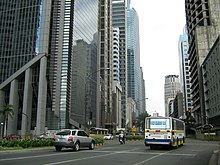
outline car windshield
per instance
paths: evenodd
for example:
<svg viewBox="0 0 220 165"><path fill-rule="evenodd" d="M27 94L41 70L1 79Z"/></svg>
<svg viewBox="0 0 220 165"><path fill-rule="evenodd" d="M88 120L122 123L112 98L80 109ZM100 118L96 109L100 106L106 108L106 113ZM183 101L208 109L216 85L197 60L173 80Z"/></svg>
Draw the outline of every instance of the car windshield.
<svg viewBox="0 0 220 165"><path fill-rule="evenodd" d="M62 131L56 134L57 135L71 135L71 130L66 130ZM72 131L72 135L75 135L76 131Z"/></svg>

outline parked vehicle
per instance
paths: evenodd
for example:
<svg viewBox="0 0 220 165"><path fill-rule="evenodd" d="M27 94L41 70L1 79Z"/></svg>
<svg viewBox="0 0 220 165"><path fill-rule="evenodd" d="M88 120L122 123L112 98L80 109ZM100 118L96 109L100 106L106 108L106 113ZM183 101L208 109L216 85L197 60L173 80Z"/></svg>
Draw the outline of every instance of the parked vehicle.
<svg viewBox="0 0 220 165"><path fill-rule="evenodd" d="M114 138L112 134L107 134L103 137L104 139L105 140L113 140Z"/></svg>
<svg viewBox="0 0 220 165"><path fill-rule="evenodd" d="M85 147L87 147L92 150L95 148L95 140L91 137L84 131L82 130L72 129L68 129L57 133L54 137L54 144L56 151L61 151L63 147L64 148L72 148L76 151L80 150L80 148Z"/></svg>
<svg viewBox="0 0 220 165"><path fill-rule="evenodd" d="M38 138L43 139L54 139L54 135L58 132L60 131L56 130L48 130L48 131L44 133L39 136L38 137Z"/></svg>

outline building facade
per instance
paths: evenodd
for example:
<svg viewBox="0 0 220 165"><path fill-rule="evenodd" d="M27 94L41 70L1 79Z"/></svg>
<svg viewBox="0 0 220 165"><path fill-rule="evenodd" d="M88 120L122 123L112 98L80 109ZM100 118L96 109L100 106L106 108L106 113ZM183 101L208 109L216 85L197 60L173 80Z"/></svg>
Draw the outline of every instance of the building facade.
<svg viewBox="0 0 220 165"><path fill-rule="evenodd" d="M126 0L112 0L112 26L114 27L118 27L119 29L119 48L120 48L119 52L120 70L120 84L122 88L121 102L122 114L122 127L125 127L126 118L126 114L127 96L127 43L126 38L127 40L126 17Z"/></svg>
<svg viewBox="0 0 220 165"><path fill-rule="evenodd" d="M217 37L219 33L220 20L219 17L219 0L204 0L202 1L186 0L185 3L186 22L187 28L189 48L188 52L189 56L190 64L191 89L192 95L192 112L196 120L196 125L201 125L206 123L206 120L204 108L203 91L202 76L200 67Z"/></svg>
<svg viewBox="0 0 220 165"><path fill-rule="evenodd" d="M71 102L70 121L75 127L88 129L90 127L96 127L96 112L100 112L100 103L98 100L100 94L100 90L98 90L100 85L99 77L100 73L99 66L99 35L98 31L99 13L99 0L92 1L82 0L75 0L74 6L74 10L73 33L73 45L72 68L72 85Z"/></svg>
<svg viewBox="0 0 220 165"><path fill-rule="evenodd" d="M86 114L85 107L82 109L71 108L76 104L71 104L76 96L78 91L74 90L73 80L77 85L76 74L76 68L80 72L77 76L81 76L80 89L82 89L82 96L78 96L84 101L86 92L85 87L86 80L91 72L97 71L97 58L98 46L97 42L99 37L97 36L98 26L98 15L99 1L92 1L88 3L87 1L57 0L27 0L23 1L0 1L1 8L0 19L5 21L1 22L0 29L0 34L2 38L0 42L1 51L0 60L1 67L0 96L0 105L12 104L14 111L13 119L8 120L7 134L21 134L28 133L34 135L39 135L45 132L46 130L79 127L85 124L85 120L79 120L76 116L80 117L81 113ZM85 62L86 69L82 67L77 68L76 61L79 62ZM83 15L85 20L86 18L91 22L85 21L87 25L83 24L80 20ZM90 89L99 85L91 86L91 80L86 87ZM6 70L5 65L10 66L11 70ZM78 50L87 50L79 54ZM91 115L96 115L91 108ZM90 105L94 110L96 105ZM83 61L82 58L87 58L87 60ZM87 11L93 11L93 13Z"/></svg>
<svg viewBox="0 0 220 165"><path fill-rule="evenodd" d="M165 116L167 117L171 116L171 115L173 112L173 104L174 98L175 98L177 93L180 91L181 91L179 79L179 76L177 75L168 75L166 76L165 77L165 83L164 88L165 94L164 92L165 106Z"/></svg>
<svg viewBox="0 0 220 165"><path fill-rule="evenodd" d="M202 64L201 70L202 69L203 80L204 96L205 106L205 110L206 124L211 124L214 128L219 130L220 128L220 98L219 100L220 94L220 62L219 64L220 58L220 42L219 37L218 37L215 43L211 49L210 49L209 53Z"/></svg>
<svg viewBox="0 0 220 165"><path fill-rule="evenodd" d="M139 31L139 18L137 13L135 9L131 7L130 0L128 0L127 3L127 11L126 9L127 15L127 90L128 98L131 97L136 103L136 115L138 116L146 110L144 104L145 106L145 95L143 98L143 86L142 82L143 80L142 69L140 66L140 52Z"/></svg>
<svg viewBox="0 0 220 165"><path fill-rule="evenodd" d="M184 118L190 115L192 110L191 92L190 75L190 73L189 68L190 70L189 62L188 45L188 39L187 35L185 31L186 30L184 27L184 34L180 36L179 41L179 59L180 73L180 77L181 91L183 92L184 106Z"/></svg>
<svg viewBox="0 0 220 165"><path fill-rule="evenodd" d="M100 3L99 23L100 43L100 74L101 94L101 103L100 112L97 113L97 119L100 119L98 120L96 125L99 127L108 128L112 128L112 110L113 102L112 98L113 98L112 92L113 88L112 86L113 78L112 68L113 66L112 61L113 63L112 48L112 40L113 34L112 36L113 31L112 20L112 0L101 0Z"/></svg>

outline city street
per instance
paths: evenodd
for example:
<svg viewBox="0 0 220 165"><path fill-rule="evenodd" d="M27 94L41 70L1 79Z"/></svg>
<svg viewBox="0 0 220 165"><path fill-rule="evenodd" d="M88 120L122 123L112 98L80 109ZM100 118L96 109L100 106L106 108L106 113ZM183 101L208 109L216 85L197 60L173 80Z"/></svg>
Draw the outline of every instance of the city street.
<svg viewBox="0 0 220 165"><path fill-rule="evenodd" d="M99 165L103 164L108 165L142 165L146 164L155 165L195 165L207 165L212 154L214 150L218 149L219 145L219 142L210 142L191 139L187 139L187 141L184 146L182 146L177 149L171 149L173 150L158 148L150 151L150 147L145 147L143 141L129 141L124 145L120 145L116 139L114 140L104 141L107 143L103 146L97 146L95 150L83 149L77 152L67 149L62 150L61 152L57 152L54 148L31 150L26 150L14 151L0 152L0 165L22 165L26 164L37 165L56 165L60 164L71 165Z"/></svg>

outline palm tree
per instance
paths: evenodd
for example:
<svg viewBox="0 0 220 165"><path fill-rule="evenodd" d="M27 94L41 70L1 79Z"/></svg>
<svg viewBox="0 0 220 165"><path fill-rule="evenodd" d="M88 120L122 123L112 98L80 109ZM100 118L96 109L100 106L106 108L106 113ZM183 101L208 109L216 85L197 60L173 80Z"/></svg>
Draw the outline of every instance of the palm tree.
<svg viewBox="0 0 220 165"><path fill-rule="evenodd" d="M146 110L145 112L141 113L137 118L137 125L142 131L144 129L145 123L145 118L150 116Z"/></svg>
<svg viewBox="0 0 220 165"><path fill-rule="evenodd" d="M4 118L4 136L7 136L7 130L6 132L7 128L8 119L9 117L13 118L14 113L13 109L13 105L9 104L7 104L3 106L3 110L2 111Z"/></svg>

